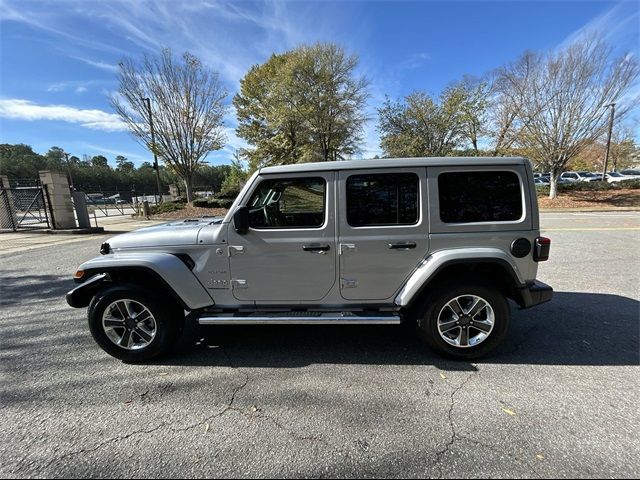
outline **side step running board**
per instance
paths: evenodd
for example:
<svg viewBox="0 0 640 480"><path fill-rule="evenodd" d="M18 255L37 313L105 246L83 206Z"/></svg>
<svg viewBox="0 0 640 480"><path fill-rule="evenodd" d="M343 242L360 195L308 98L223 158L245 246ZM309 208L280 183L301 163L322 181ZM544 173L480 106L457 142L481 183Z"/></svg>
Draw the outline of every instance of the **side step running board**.
<svg viewBox="0 0 640 480"><path fill-rule="evenodd" d="M199 323L203 325L249 325L270 324L274 325L289 324L294 324L299 325L303 324L326 325L351 324L360 324L364 325L377 324L400 324L400 317L396 315L376 315L370 316L347 313L321 313L323 314L295 315L270 315L266 314L258 315L240 316L225 314L204 316L199 318Z"/></svg>

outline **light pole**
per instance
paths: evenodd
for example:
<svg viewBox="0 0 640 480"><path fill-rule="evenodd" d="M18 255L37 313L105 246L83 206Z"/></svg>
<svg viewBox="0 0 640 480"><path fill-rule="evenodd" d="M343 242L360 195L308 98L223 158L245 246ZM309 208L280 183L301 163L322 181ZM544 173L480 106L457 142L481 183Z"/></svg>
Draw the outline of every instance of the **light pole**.
<svg viewBox="0 0 640 480"><path fill-rule="evenodd" d="M608 162L610 150L610 145L615 112L615 103L612 103L605 106L605 108L611 107L611 113L609 125L608 135L604 165L602 179L604 182L606 179L605 177L607 172Z"/></svg>
<svg viewBox="0 0 640 480"><path fill-rule="evenodd" d="M73 180L70 166L69 157L69 153L67 153L65 152L64 154L66 158L66 161L69 178L71 190L75 190L74 183L73 185Z"/></svg>
<svg viewBox="0 0 640 480"><path fill-rule="evenodd" d="M148 112L152 145L152 151L154 158L154 165L153 167L156 171L157 188L159 196L159 200L158 203L162 203L162 189L159 168L157 157L155 149L155 137L150 99L148 98L144 98Z"/></svg>

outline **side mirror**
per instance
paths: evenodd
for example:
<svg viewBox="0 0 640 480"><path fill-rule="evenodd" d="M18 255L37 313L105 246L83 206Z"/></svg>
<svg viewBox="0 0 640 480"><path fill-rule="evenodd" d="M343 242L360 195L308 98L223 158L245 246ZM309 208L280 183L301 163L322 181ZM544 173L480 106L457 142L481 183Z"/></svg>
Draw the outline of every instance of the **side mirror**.
<svg viewBox="0 0 640 480"><path fill-rule="evenodd" d="M235 212L233 216L234 223L236 232L243 235L247 233L249 229L249 209L245 206L240 206Z"/></svg>

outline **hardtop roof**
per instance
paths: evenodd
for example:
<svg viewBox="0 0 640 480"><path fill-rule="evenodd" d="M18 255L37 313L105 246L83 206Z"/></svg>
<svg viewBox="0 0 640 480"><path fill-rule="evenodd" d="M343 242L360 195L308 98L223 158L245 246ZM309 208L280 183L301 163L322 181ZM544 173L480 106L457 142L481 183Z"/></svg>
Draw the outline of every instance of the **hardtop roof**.
<svg viewBox="0 0 640 480"><path fill-rule="evenodd" d="M264 167L260 169L260 174L292 173L303 172L345 170L387 168L451 166L496 166L521 165L528 161L522 157L420 157L418 158L394 158L320 162Z"/></svg>

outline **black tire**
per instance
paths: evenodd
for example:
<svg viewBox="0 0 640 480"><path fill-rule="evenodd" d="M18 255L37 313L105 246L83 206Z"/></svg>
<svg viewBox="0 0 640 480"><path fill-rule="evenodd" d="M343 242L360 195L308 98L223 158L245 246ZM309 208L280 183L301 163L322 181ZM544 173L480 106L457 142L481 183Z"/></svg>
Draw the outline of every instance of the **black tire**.
<svg viewBox="0 0 640 480"><path fill-rule="evenodd" d="M184 323L184 311L173 302L160 298L149 291L135 284L116 284L100 291L92 300L88 309L88 321L91 334L100 347L108 354L127 363L138 363L147 362L168 353L176 343ZM148 345L134 350L130 350L116 344L108 336L103 325L103 315L106 309L116 301L125 299L132 300L144 306L151 314L155 322L155 335ZM142 337L133 337L142 342ZM117 332L125 331L118 328Z"/></svg>
<svg viewBox="0 0 640 480"><path fill-rule="evenodd" d="M506 298L498 288L490 284L483 284L479 281L466 281L462 282L448 282L436 288L428 294L415 311L415 315L419 334L424 343L439 354L451 358L463 360L471 360L486 356L498 346L507 334L510 323L510 309ZM463 297L461 301L472 295L484 299L490 306L493 311L494 324L486 339L475 345L462 347L452 345L443 339L438 327L439 316L441 312L447 313L445 306L452 300L458 297ZM481 333L476 327L468 327L469 337ZM452 330L451 335L455 336L461 334L461 327L453 327L458 330ZM486 309L475 318L481 319L488 313Z"/></svg>

